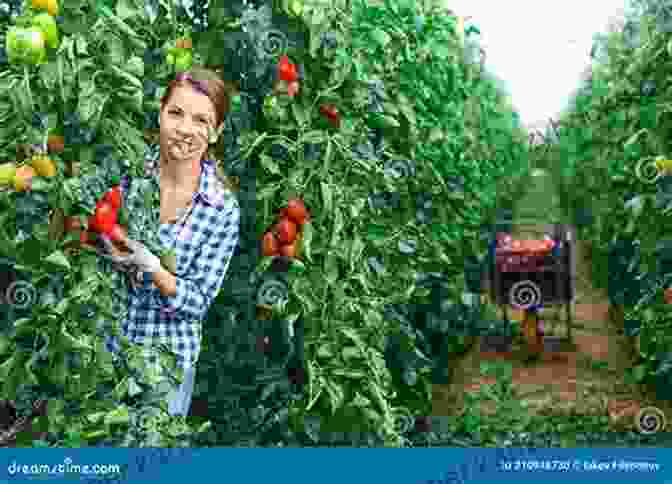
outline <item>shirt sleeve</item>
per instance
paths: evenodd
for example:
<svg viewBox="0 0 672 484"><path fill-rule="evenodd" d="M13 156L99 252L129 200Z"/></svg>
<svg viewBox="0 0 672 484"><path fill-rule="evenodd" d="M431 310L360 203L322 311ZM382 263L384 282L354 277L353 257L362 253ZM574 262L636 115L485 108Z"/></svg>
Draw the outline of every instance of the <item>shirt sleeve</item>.
<svg viewBox="0 0 672 484"><path fill-rule="evenodd" d="M186 320L202 320L222 286L230 261L238 242L239 237L240 211L237 203L218 212L219 216L215 223L209 224L205 229L213 232L208 238L211 242L199 248L199 255L194 261L191 271L185 276L176 278L176 295L172 297L159 294L159 298L165 311L173 314L176 318Z"/></svg>

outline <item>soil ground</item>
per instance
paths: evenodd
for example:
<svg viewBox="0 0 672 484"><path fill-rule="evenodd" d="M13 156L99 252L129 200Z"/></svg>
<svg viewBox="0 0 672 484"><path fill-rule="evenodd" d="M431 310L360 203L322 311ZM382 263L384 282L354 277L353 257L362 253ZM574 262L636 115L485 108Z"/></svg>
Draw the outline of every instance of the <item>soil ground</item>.
<svg viewBox="0 0 672 484"><path fill-rule="evenodd" d="M530 364L524 363L519 350L525 345L515 346L507 353L482 352L479 338L466 354L454 361L453 381L446 385L433 385L433 416L456 415L463 407L465 392L477 392L480 385L494 383L494 379L480 376L480 363L489 360L505 360L511 363L514 394L526 404L529 412L538 415L565 415L569 413L589 415L608 415L615 428L632 428L637 414L642 407L654 406L664 411L668 423L672 415L670 403L656 401L639 386L625 384L623 376L626 368L632 365L634 350L632 341L623 335L622 326L612 319L607 294L592 287L590 279L590 263L586 243L577 240L574 247L575 263L573 274L575 296L571 309L573 317L573 348L566 348L562 351L543 351L540 361ZM558 203L549 175L537 174L529 191L520 201L514 213L513 237L522 239L542 237L552 227L546 223L516 224L516 220L539 219L539 213L543 213L547 222L560 217ZM565 307L547 307L541 312L547 335L555 322L555 335L565 335ZM484 402L481 411L487 413L496 411L496 403ZM509 309L510 316L516 312Z"/></svg>

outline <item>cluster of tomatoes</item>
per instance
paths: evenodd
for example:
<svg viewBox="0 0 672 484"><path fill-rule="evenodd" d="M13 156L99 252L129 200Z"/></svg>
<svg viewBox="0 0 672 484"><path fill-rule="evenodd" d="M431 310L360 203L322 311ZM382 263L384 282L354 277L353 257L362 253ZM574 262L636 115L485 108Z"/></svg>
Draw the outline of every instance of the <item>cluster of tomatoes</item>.
<svg viewBox="0 0 672 484"><path fill-rule="evenodd" d="M123 199L120 185L116 184L96 203L95 213L88 218L87 230L82 227L79 217L74 216L65 218L65 232L80 231L80 243L83 245L91 245L95 240L96 235L105 235L114 242L121 242L126 236L126 232L122 224L120 224L123 212L122 207Z"/></svg>
<svg viewBox="0 0 672 484"><path fill-rule="evenodd" d="M26 162L21 164L14 162L5 163L0 166L0 185L5 186L10 186L17 192L26 192L33 189L33 179L37 177L51 178L56 176L57 172L57 166L55 160L47 154L52 152L61 153L64 149L64 144L62 136L49 135L48 140L48 152L39 146L37 150L33 147L28 149Z"/></svg>
<svg viewBox="0 0 672 484"><path fill-rule="evenodd" d="M283 256L291 258L295 258L299 256L298 245L300 241L301 229L303 225L309 222L309 213L303 201L297 198L293 198L288 201L287 207L281 209L279 221L269 230L264 235L262 241L262 254L265 256Z"/></svg>
<svg viewBox="0 0 672 484"><path fill-rule="evenodd" d="M56 166L53 160L45 154L37 154L32 157L27 164L18 165L12 162L0 165L0 184L12 186L16 192L25 192L30 191L33 187L33 179L38 176L49 178L56 176Z"/></svg>
<svg viewBox="0 0 672 484"><path fill-rule="evenodd" d="M22 22L21 26L12 27L7 30L5 46L8 60L12 63L20 63L36 65L46 63L46 49L57 49L60 43L58 27L54 17L58 15L58 5L57 0L32 0L30 5L35 12L46 11L25 19L30 21Z"/></svg>

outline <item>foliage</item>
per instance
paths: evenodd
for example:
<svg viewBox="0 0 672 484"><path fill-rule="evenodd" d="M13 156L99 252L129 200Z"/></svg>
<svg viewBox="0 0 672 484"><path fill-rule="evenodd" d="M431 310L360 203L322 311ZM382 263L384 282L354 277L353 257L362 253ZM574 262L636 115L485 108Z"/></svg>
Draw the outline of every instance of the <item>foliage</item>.
<svg viewBox="0 0 672 484"><path fill-rule="evenodd" d="M628 376L632 382L653 383L661 399L670 379L669 352L672 347L669 307L663 303L662 290L669 286L669 249L666 240L671 220L667 209L669 177L659 173L655 165L656 158L668 159L670 155L669 80L665 73L671 62L669 8L666 2L637 1L630 4L622 27L596 37L590 76L556 124L557 141L546 145L540 157L550 166L561 189L564 208L579 228L578 238L586 241L591 251L595 285L607 289L611 304L624 306L626 310L626 331L632 336L639 335L641 340L639 360Z"/></svg>
<svg viewBox="0 0 672 484"><path fill-rule="evenodd" d="M42 144L46 129L33 127L33 112L47 113L48 128L66 134L66 151L56 158L59 174L44 190L21 194L3 192L0 201L6 229L2 239L19 257L10 265L39 289L55 274L62 276L48 304L33 304L27 313L8 314L1 367L9 376L2 393L28 403L38 395L65 403L50 405L50 444L149 446L208 445L309 445L307 422L315 416L327 430L347 428L375 435L375 442L398 447L406 442L400 423L429 412L431 385L440 376L437 371L455 352L463 352L482 318L464 276L465 257L484 265L489 241L482 229L503 209L509 209L528 171L526 139L496 81L481 75L481 68L464 57L454 17L443 10L390 2L377 6L339 1L327 7L305 5L299 14L271 4L211 1L206 31L191 18L203 14L161 2L116 2L114 21L87 2L74 0L63 6L63 43L47 64L36 68L6 67L0 88L1 140L16 140L0 147L2 157L13 158L17 143ZM142 162L156 124L160 95L173 72L163 58L163 48L186 30L194 40L194 63L216 68L225 80L238 86L239 104L229 116L216 153L222 173L239 180L242 237L226 283L209 312L194 399L205 401L209 423L166 419L165 410L152 409L163 398L171 363L165 376L141 372L142 358L127 344L128 360L113 366L102 344L101 329L114 329L120 302L114 272L86 251L63 251L68 239L49 239L49 209L61 208L65 214L90 213L98 190L88 180L127 171L135 184L143 179ZM314 217L304 240L304 261L292 263L289 274L279 259L258 258L258 240L292 194L302 197ZM274 77L278 57L284 53L301 68L300 91L294 98L278 92ZM276 298L271 319L257 319L256 300L264 291ZM320 105L334 104L341 116L338 129L323 120ZM54 390L49 387L65 363L69 379ZM66 177L71 159L81 162L81 176ZM81 358L63 363L60 356L74 348ZM406 322L390 309L394 307L407 307ZM259 351L259 341L271 340L271 350ZM19 387L19 378L33 386ZM130 235L146 233L140 226Z"/></svg>

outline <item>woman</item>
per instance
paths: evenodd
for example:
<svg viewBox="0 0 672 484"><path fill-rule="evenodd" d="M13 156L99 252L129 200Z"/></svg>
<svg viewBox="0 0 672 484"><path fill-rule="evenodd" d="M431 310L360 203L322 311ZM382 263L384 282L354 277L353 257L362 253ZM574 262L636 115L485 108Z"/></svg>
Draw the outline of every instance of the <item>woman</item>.
<svg viewBox="0 0 672 484"><path fill-rule="evenodd" d="M224 83L213 73L205 69L195 69L172 80L161 100L160 123L160 147L158 160L146 160L147 174L160 195L159 237L163 245L175 249L177 256L176 276L163 268L158 257L139 242L127 238L122 241L128 251L127 256L108 240L103 240L116 269L129 273L132 283L129 288L127 317L123 319L122 330L131 342L144 346L150 363L157 363L155 348L162 344L171 348L184 372L183 383L169 395L168 410L171 415L187 415L192 397L196 362L200 353L202 320L221 287L231 258L238 242L239 222L239 206L232 193L217 176L215 163L208 154L208 145L215 143L222 129L225 117L230 107L230 95ZM111 352L119 352L118 340L108 336L107 345Z"/></svg>

